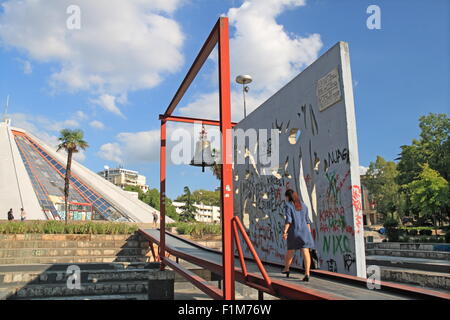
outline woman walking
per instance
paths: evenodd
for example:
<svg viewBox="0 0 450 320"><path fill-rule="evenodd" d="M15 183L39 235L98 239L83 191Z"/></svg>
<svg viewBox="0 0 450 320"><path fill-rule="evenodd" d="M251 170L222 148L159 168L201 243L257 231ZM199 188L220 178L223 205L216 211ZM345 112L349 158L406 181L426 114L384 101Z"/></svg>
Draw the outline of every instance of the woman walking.
<svg viewBox="0 0 450 320"><path fill-rule="evenodd" d="M307 206L301 202L297 193L290 189L287 189L285 193L287 204L285 210L286 217L283 236L283 240L287 240L287 253L285 257L285 266L282 273L289 277L290 272L289 269L293 261L294 255L296 250L301 249L304 261L305 271L305 276L302 281L309 281L311 260L309 249L314 247L314 242L311 233L310 224L312 223L309 218Z"/></svg>

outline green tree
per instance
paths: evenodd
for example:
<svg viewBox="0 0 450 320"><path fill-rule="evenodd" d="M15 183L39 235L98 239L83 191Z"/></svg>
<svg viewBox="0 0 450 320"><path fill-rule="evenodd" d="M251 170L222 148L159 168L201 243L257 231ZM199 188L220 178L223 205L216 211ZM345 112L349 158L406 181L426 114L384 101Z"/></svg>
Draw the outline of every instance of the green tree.
<svg viewBox="0 0 450 320"><path fill-rule="evenodd" d="M160 194L157 188L150 189L146 192L143 192L140 187L134 186L126 186L123 190L138 192L139 195L138 198L145 203L159 211L160 211ZM168 216L176 221L180 220L180 218L176 211L176 209L173 205L171 199L166 197L166 215Z"/></svg>
<svg viewBox="0 0 450 320"><path fill-rule="evenodd" d="M57 152L64 149L67 153L67 158L65 178L64 194L65 210L65 221L67 225L69 212L68 201L70 184L69 184L71 173L71 169L73 153L77 153L80 149L84 150L88 147L88 143L84 139L84 133L80 130L76 130L64 129L60 131L59 144L57 148Z"/></svg>
<svg viewBox="0 0 450 320"><path fill-rule="evenodd" d="M417 209L422 217L428 218L432 219L437 232L437 225L436 221L438 220L440 225L442 225L442 213L445 206L449 204L449 185L446 179L443 178L437 171L430 168L428 164L421 166L422 170L417 179L405 186L409 191L409 195L412 203Z"/></svg>
<svg viewBox="0 0 450 320"><path fill-rule="evenodd" d="M179 199L184 202L184 206L180 207L183 211L180 215L181 221L187 222L196 220L195 219L195 213L197 209L194 204L194 200L192 197L191 191L190 191L189 187L185 186L183 195Z"/></svg>
<svg viewBox="0 0 450 320"><path fill-rule="evenodd" d="M399 170L398 181L399 185L405 185L413 181L419 175L422 170L421 165L428 163L430 168L439 172L442 177L448 181L450 178L450 118L445 114L435 114L431 113L428 115L420 117L419 124L421 131L419 140L413 139L412 144L401 146L402 150L399 157L398 170Z"/></svg>
<svg viewBox="0 0 450 320"><path fill-rule="evenodd" d="M395 162L386 160L378 155L376 161L370 163L369 168L365 176L363 177L362 182L368 190L371 197L371 201L375 202L377 211L382 214L387 218L394 218L394 212L401 214L400 208L401 198L399 194L399 186L396 182L396 178L398 174Z"/></svg>
<svg viewBox="0 0 450 320"><path fill-rule="evenodd" d="M202 189L192 191L190 195L194 203L198 203L198 204L202 203L206 205L215 206L220 206L220 192L218 191L213 191ZM176 201L179 201L184 202L186 199L186 195L184 194L176 198Z"/></svg>

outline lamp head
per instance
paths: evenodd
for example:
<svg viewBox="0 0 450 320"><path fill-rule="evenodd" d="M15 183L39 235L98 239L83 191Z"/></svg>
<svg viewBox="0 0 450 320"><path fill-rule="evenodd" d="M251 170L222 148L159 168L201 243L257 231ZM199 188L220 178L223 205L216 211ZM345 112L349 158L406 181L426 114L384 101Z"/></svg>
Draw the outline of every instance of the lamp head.
<svg viewBox="0 0 450 320"><path fill-rule="evenodd" d="M236 82L240 84L244 84L242 85L248 84L252 82L252 77L249 75L238 75L236 78Z"/></svg>

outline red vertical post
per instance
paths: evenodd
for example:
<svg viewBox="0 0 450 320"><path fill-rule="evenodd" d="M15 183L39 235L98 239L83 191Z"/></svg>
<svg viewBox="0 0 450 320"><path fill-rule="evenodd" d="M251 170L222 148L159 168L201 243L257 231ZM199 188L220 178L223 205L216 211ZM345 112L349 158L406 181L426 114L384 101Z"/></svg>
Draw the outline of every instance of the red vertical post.
<svg viewBox="0 0 450 320"><path fill-rule="evenodd" d="M160 238L159 255L161 264L159 269L164 270L165 266L163 262L163 257L165 257L165 215L166 203L165 199L166 187L166 121L162 119L161 124L161 130L160 134L161 138L160 154Z"/></svg>
<svg viewBox="0 0 450 320"><path fill-rule="evenodd" d="M223 292L225 300L235 300L234 274L234 254L232 228L233 208L233 192L232 169L232 157L231 142L232 136L231 127L230 77L229 48L229 42L228 19L221 16L219 23L219 38L218 42L219 60L219 82L220 104L220 121L222 158L221 185L222 217L222 238L223 270Z"/></svg>

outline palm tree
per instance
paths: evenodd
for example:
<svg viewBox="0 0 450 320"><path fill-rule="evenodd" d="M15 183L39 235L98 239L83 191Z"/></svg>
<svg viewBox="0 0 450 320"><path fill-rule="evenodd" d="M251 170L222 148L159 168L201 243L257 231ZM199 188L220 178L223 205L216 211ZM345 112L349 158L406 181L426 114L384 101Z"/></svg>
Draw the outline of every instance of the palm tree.
<svg viewBox="0 0 450 320"><path fill-rule="evenodd" d="M76 130L64 129L60 131L60 135L59 139L60 143L57 148L57 152L63 149L67 152L67 159L65 179L64 195L65 207L65 221L67 225L69 211L68 208L69 184L71 171L72 157L73 153L77 153L80 149L84 150L88 147L88 143L84 140L84 134L82 130Z"/></svg>

